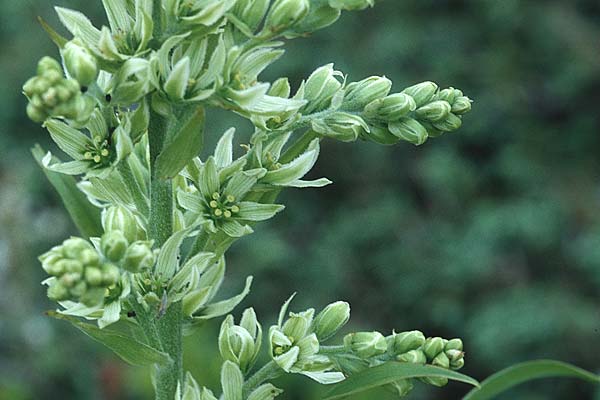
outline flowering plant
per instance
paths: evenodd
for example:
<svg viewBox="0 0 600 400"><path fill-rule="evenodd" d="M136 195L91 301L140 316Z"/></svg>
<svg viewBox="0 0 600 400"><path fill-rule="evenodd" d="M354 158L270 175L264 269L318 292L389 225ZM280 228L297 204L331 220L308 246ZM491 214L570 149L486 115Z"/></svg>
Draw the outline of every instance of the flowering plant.
<svg viewBox="0 0 600 400"><path fill-rule="evenodd" d="M409 394L416 381L442 387L451 379L480 386L476 380L457 372L465 364L462 340L427 337L420 331L392 332L386 336L376 331L348 333L338 345L325 344L350 320L350 304L340 300L318 311L287 312L293 296L282 305L277 323L264 332L252 307L244 310L237 325L231 313L249 292L253 277L248 277L240 294L220 300L219 291L225 276L227 250L237 240L252 233L258 223L274 217L285 208L276 201L283 188L318 188L332 183L326 178L311 180L304 178L318 161L321 140L370 141L386 145L407 142L417 145L460 128L463 116L471 110L471 101L461 90L424 82L391 93L392 81L377 75L353 82L330 63L317 69L293 92L287 78L280 78L271 83L259 81L261 72L283 55L285 40L298 38L334 23L343 11L360 10L374 5L371 0L102 0L110 25L97 29L83 13L57 7L58 16L73 38L64 38L42 20L42 24L60 51L60 61L46 56L39 61L36 75L25 83L23 90L29 101L27 112L31 119L43 124L68 161L36 147L34 154L60 195L82 236L69 238L40 256L49 298L60 305L51 316L68 321L133 365L151 365L157 399L218 399L183 369L182 337L201 328L207 320L224 317L217 343L223 361L221 373L222 400L271 400L283 392L270 382L284 373L302 374L322 384L335 384L329 398L336 398L375 386L384 386L401 396ZM205 133L204 123L212 108L222 108L248 119L255 128L241 155L234 152L235 129L222 133L211 156L200 158ZM553 364L555 369L593 380L598 377L562 364ZM270 361L256 368L258 354L266 348ZM485 385L468 396L485 399Z"/></svg>

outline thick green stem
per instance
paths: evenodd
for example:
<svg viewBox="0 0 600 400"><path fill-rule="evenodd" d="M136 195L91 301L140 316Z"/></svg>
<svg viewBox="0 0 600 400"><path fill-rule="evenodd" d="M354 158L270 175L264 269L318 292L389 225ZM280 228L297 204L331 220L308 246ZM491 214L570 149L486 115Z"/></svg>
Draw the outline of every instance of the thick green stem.
<svg viewBox="0 0 600 400"><path fill-rule="evenodd" d="M271 360L260 369L245 382L243 386L243 398L245 398L255 389L263 383L269 380L275 379L284 373L284 372L275 362Z"/></svg>
<svg viewBox="0 0 600 400"><path fill-rule="evenodd" d="M146 322L147 328L152 331L147 333L152 344L152 337L156 335L158 344L162 350L170 355L172 361L169 365L156 367L155 380L156 400L174 400L177 386L183 375L182 358L182 308L180 303L171 304L162 317L157 313L150 313L146 315L150 320ZM149 140L151 175L150 189L151 193L150 212L148 227L150 239L154 240L155 246L162 246L172 233L173 227L172 217L173 213L172 184L171 180L159 178L155 166L156 160L162 149L166 133L166 119L152 111L150 117L149 130Z"/></svg>

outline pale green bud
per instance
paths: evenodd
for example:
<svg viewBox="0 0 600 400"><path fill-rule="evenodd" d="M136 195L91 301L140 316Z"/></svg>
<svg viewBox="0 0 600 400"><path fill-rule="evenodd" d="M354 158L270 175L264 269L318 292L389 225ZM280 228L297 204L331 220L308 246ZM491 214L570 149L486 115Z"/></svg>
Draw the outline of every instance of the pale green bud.
<svg viewBox="0 0 600 400"><path fill-rule="evenodd" d="M357 140L358 137L364 135L369 131L369 127L363 119L359 116L344 112L336 112L327 116L323 119L319 119L311 121L311 126L314 131L328 137L345 142L351 142Z"/></svg>
<svg viewBox="0 0 600 400"><path fill-rule="evenodd" d="M40 123L44 122L48 117L48 114L44 112L44 111L41 107L36 107L33 103L29 102L26 108L26 111L27 115L32 121Z"/></svg>
<svg viewBox="0 0 600 400"><path fill-rule="evenodd" d="M402 362L417 364L427 364L427 357L421 349L415 349L396 356L396 360Z"/></svg>
<svg viewBox="0 0 600 400"><path fill-rule="evenodd" d="M85 293L82 294L79 299L80 302L89 307L93 307L99 305L103 303L106 292L106 288L88 288Z"/></svg>
<svg viewBox="0 0 600 400"><path fill-rule="evenodd" d="M59 282L63 285L68 288L72 288L80 282L81 278L81 274L79 273L65 273L60 276Z"/></svg>
<svg viewBox="0 0 600 400"><path fill-rule="evenodd" d="M418 108L419 107L429 102L433 97L438 89L438 85L430 81L426 81L412 86L405 89L401 92L413 97Z"/></svg>
<svg viewBox="0 0 600 400"><path fill-rule="evenodd" d="M393 83L385 77L376 76L372 76L357 82L350 83L346 88L343 103L343 109L350 111L356 111L363 110L365 106L375 100L387 96Z"/></svg>
<svg viewBox="0 0 600 400"><path fill-rule="evenodd" d="M123 268L131 272L139 272L143 270L151 268L154 265L155 259L154 253L147 242L138 241L131 244L125 253L123 261Z"/></svg>
<svg viewBox="0 0 600 400"><path fill-rule="evenodd" d="M385 337L379 332L374 331L372 332L360 332L348 334L344 338L344 345L358 356L362 358L368 358L383 354L387 351L387 345Z"/></svg>
<svg viewBox="0 0 600 400"><path fill-rule="evenodd" d="M387 127L388 126L374 125L369 127L369 133L362 136L365 138L379 144L386 145L390 145L398 143L401 139L391 133Z"/></svg>
<svg viewBox="0 0 600 400"><path fill-rule="evenodd" d="M432 123L435 128L441 131L445 132L449 132L454 131L460 128L462 124L461 118L451 113L444 119L444 120Z"/></svg>
<svg viewBox="0 0 600 400"><path fill-rule="evenodd" d="M463 343L461 339L460 338L456 338L448 341L445 346L445 351L453 350L457 350L462 351L463 349Z"/></svg>
<svg viewBox="0 0 600 400"><path fill-rule="evenodd" d="M82 274L84 269L83 265L80 261L72 259L64 259L58 262L59 265L60 263L60 269L62 269L65 273L69 273Z"/></svg>
<svg viewBox="0 0 600 400"><path fill-rule="evenodd" d="M92 245L84 239L75 237L71 237L63 242L62 247L63 256L67 258L74 259L79 259L82 251L89 249L93 250Z"/></svg>
<svg viewBox="0 0 600 400"><path fill-rule="evenodd" d="M62 275L65 271L64 270L64 266L58 261L61 261L63 257L61 253L55 250L51 250L39 257L39 259L42 263L42 267L49 275L58 276Z"/></svg>
<svg viewBox="0 0 600 400"><path fill-rule="evenodd" d="M305 311L298 313L291 313L287 321L283 324L282 329L283 333L293 342L301 339L305 337L308 333L312 323L314 314L314 309L309 309Z"/></svg>
<svg viewBox="0 0 600 400"><path fill-rule="evenodd" d="M341 13L340 9L331 7L327 5L323 5L317 8L315 8L313 3L309 14L293 29L299 35L321 29L330 25L337 21Z"/></svg>
<svg viewBox="0 0 600 400"><path fill-rule="evenodd" d="M389 131L394 135L399 138L407 141L413 144L417 145L421 145L426 141L428 137L428 133L425 127L417 121L411 118L404 118L397 121L391 122L388 126Z"/></svg>
<svg viewBox="0 0 600 400"><path fill-rule="evenodd" d="M362 10L368 7L373 7L374 3L374 0L329 0L329 5L335 8L349 11L356 10Z"/></svg>
<svg viewBox="0 0 600 400"><path fill-rule="evenodd" d="M456 114L457 115L462 115L468 113L471 109L472 106L472 102L469 98L465 96L460 96L462 97L458 97L452 105L451 109L452 113Z"/></svg>
<svg viewBox="0 0 600 400"><path fill-rule="evenodd" d="M288 78L279 78L272 84L268 92L268 94L272 96L284 98L288 98L290 94L291 90Z"/></svg>
<svg viewBox="0 0 600 400"><path fill-rule="evenodd" d="M88 286L85 281L78 279L70 288L70 293L73 298L77 299L84 295L86 292L88 288ZM66 274L60 279L64 278L71 274ZM80 273L79 275L79 279L81 277Z"/></svg>
<svg viewBox="0 0 600 400"><path fill-rule="evenodd" d="M350 306L347 302L341 301L337 301L326 306L316 317L313 323L313 329L319 340L324 341L335 335L348 321L350 317Z"/></svg>
<svg viewBox="0 0 600 400"><path fill-rule="evenodd" d="M128 248L129 243L121 231L116 230L107 232L102 236L101 241L101 245L102 253L110 260L114 262L120 261L124 256Z"/></svg>
<svg viewBox="0 0 600 400"><path fill-rule="evenodd" d="M49 286L47 290L47 295L50 300L56 301L60 301L69 300L70 296L68 288L64 286L60 281L56 281Z"/></svg>
<svg viewBox="0 0 600 400"><path fill-rule="evenodd" d="M44 56L38 63L37 68L37 75L45 75L52 71L62 74L62 69L60 63L56 60L48 56ZM53 74L50 75L53 76Z"/></svg>
<svg viewBox="0 0 600 400"><path fill-rule="evenodd" d="M453 350L447 350L445 353L448 358L449 358L450 362L451 363L455 363L464 358L464 354L465 353L460 350L455 350L451 349Z"/></svg>
<svg viewBox="0 0 600 400"><path fill-rule="evenodd" d="M444 350L445 344L444 340L440 337L431 337L433 338L428 338L422 348L429 361L430 360L433 360L436 356Z"/></svg>
<svg viewBox="0 0 600 400"><path fill-rule="evenodd" d="M118 230L122 232L127 240L131 243L138 239L138 235L141 229L134 215L126 208L119 205L109 207L102 212L102 224L106 232Z"/></svg>
<svg viewBox="0 0 600 400"><path fill-rule="evenodd" d="M457 98L463 96L463 92L458 89L455 89L451 87L439 91L439 92L436 97L437 100L444 100L453 105Z"/></svg>
<svg viewBox="0 0 600 400"><path fill-rule="evenodd" d="M235 5L233 11L236 16L241 20L253 31L255 31L264 17L269 7L270 0L238 0Z"/></svg>
<svg viewBox="0 0 600 400"><path fill-rule="evenodd" d="M407 115L416 109L416 103L412 97L403 93L396 93L373 101L366 106L365 105L364 114L370 118L378 118L387 121L395 121Z"/></svg>
<svg viewBox="0 0 600 400"><path fill-rule="evenodd" d="M422 346L425 343L426 339L423 333L417 330L412 331L402 332L391 336L390 340L391 344L391 349L394 354L402 354L412 350L415 350Z"/></svg>
<svg viewBox="0 0 600 400"><path fill-rule="evenodd" d="M462 368L463 367L465 363L464 358L464 354L462 358L458 358L456 361L451 360L450 367L450 368L454 370L458 370Z"/></svg>
<svg viewBox="0 0 600 400"><path fill-rule="evenodd" d="M304 87L304 98L310 102L303 108L303 113L311 113L328 108L334 95L342 86L341 82L335 77L342 75L333 69L333 64L329 64L319 68L312 73L307 80Z"/></svg>
<svg viewBox="0 0 600 400"><path fill-rule="evenodd" d="M103 285L106 286L110 286L116 284L120 278L120 272L118 267L113 264L106 263L101 266Z"/></svg>
<svg viewBox="0 0 600 400"><path fill-rule="evenodd" d="M238 326L234 324L233 316L229 315L222 323L218 341L220 354L223 358L237 364L244 373L248 371L254 363L260 349L262 331L258 323L255 318L253 311L249 313L245 312L244 315L247 318ZM251 320L254 315L254 321Z"/></svg>
<svg viewBox="0 0 600 400"><path fill-rule="evenodd" d="M280 32L291 27L303 19L308 13L310 9L310 4L309 0L276 0L271 7L267 16L265 24L265 29L272 32Z"/></svg>
<svg viewBox="0 0 600 400"><path fill-rule="evenodd" d="M87 86L94 82L98 74L98 68L96 60L92 54L85 48L79 44L77 40L73 40L67 43L66 43L63 49L63 55L66 69L72 77L78 81L81 86Z"/></svg>
<svg viewBox="0 0 600 400"><path fill-rule="evenodd" d="M450 366L450 360L446 354L447 353L441 352L431 361L432 365L437 366L448 369Z"/></svg>
<svg viewBox="0 0 600 400"><path fill-rule="evenodd" d="M442 100L438 100L427 104L419 108L415 111L416 117L420 119L424 119L433 122L440 121L444 119L449 115L451 111L451 107L449 103Z"/></svg>
<svg viewBox="0 0 600 400"><path fill-rule="evenodd" d="M85 271L84 276L87 283L92 286L98 286L102 285L103 281L103 276L101 270L98 268L92 267L88 267Z"/></svg>

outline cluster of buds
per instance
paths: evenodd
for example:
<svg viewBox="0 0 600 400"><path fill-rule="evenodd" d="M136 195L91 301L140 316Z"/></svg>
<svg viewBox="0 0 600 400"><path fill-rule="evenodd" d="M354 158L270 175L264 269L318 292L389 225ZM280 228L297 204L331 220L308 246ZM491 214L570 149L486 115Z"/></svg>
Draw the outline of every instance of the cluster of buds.
<svg viewBox="0 0 600 400"><path fill-rule="evenodd" d="M81 303L89 307L101 305L109 290L117 284L120 278L120 270L116 265L107 260L87 241L81 238L73 237L66 240L60 245L53 248L41 256L40 260L44 269L53 279L48 280L48 297L55 301L64 301L69 300Z"/></svg>
<svg viewBox="0 0 600 400"><path fill-rule="evenodd" d="M365 106L363 116L370 126L370 131L364 138L383 144L392 144L402 140L418 145L424 143L428 137L436 137L446 132L458 130L462 124L461 116L471 111L471 100L458 89L449 88L439 91L437 85L432 82L424 82L405 89L400 93L394 94L376 99Z"/></svg>
<svg viewBox="0 0 600 400"><path fill-rule="evenodd" d="M135 273L150 269L155 264L155 255L151 247L152 242L139 240L130 243L124 233L119 230L112 230L104 234L101 239L100 244L102 252L107 259L121 267L123 269L130 272Z"/></svg>
<svg viewBox="0 0 600 400"><path fill-rule="evenodd" d="M23 87L23 91L29 100L27 108L27 113L30 118L37 122L42 122L51 117L61 117L81 122L88 119L94 107L94 102L92 98L81 94L80 84L76 79L66 78L64 77L61 65L54 59L50 57L43 57L39 62L37 68L37 75L28 80Z"/></svg>
<svg viewBox="0 0 600 400"><path fill-rule="evenodd" d="M270 355L283 371L304 374L318 381L326 375L329 383L343 379L343 375L338 372L330 372L334 367L333 362L326 356L319 353L320 343L335 335L346 323L349 318L350 308L347 302L337 302L329 305L314 317L315 310L311 308L305 311L297 313L290 312L287 321L283 321L290 299L282 308L277 325L271 327L269 333Z"/></svg>

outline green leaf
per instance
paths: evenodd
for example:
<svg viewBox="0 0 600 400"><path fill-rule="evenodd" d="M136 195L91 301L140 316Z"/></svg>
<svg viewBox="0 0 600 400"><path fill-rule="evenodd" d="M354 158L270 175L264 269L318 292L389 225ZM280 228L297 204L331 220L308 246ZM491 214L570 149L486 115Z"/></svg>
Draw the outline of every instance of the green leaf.
<svg viewBox="0 0 600 400"><path fill-rule="evenodd" d="M509 389L522 383L541 378L562 377L578 378L593 383L600 384L600 376L566 363L550 360L536 360L518 364L502 370L494 374L482 382L479 388L474 389L462 400L481 400L492 399L499 394Z"/></svg>
<svg viewBox="0 0 600 400"><path fill-rule="evenodd" d="M223 400L242 400L242 389L244 381L243 375L238 366L231 361L227 360L223 364L221 372L221 379L223 390Z"/></svg>
<svg viewBox="0 0 600 400"><path fill-rule="evenodd" d="M196 316L196 318L206 320L218 317L226 314L232 311L249 293L253 277L247 277L245 287L241 293L229 299L207 305L205 308L200 311L200 315Z"/></svg>
<svg viewBox="0 0 600 400"><path fill-rule="evenodd" d="M171 362L169 355L136 340L117 331L106 329L101 329L91 324L81 322L75 318L60 314L54 311L51 311L46 314L57 319L68 321L76 328L89 337L103 344L109 348L125 361L130 364L138 366L145 366L155 364L165 365Z"/></svg>
<svg viewBox="0 0 600 400"><path fill-rule="evenodd" d="M37 144L31 151L49 181L58 193L61 198L66 209L82 236L87 238L93 236L101 236L103 231L101 225L100 210L89 202L85 194L79 190L73 177L50 171L43 167L42 160L45 154L44 150Z"/></svg>
<svg viewBox="0 0 600 400"><path fill-rule="evenodd" d="M156 162L156 166L159 177L164 179L173 177L179 173L190 161L200 153L203 143L205 114L203 107L194 107L186 109L181 115L176 115L171 118L165 143L161 152L158 156Z"/></svg>
<svg viewBox="0 0 600 400"><path fill-rule="evenodd" d="M429 365L424 365L394 362L388 362L379 366L369 368L359 373L352 375L342 382L335 385L325 396L325 400L330 400L344 397L388 384L401 379L427 377L440 377L458 381L470 384L474 386L479 386L478 382L472 378L457 372Z"/></svg>

